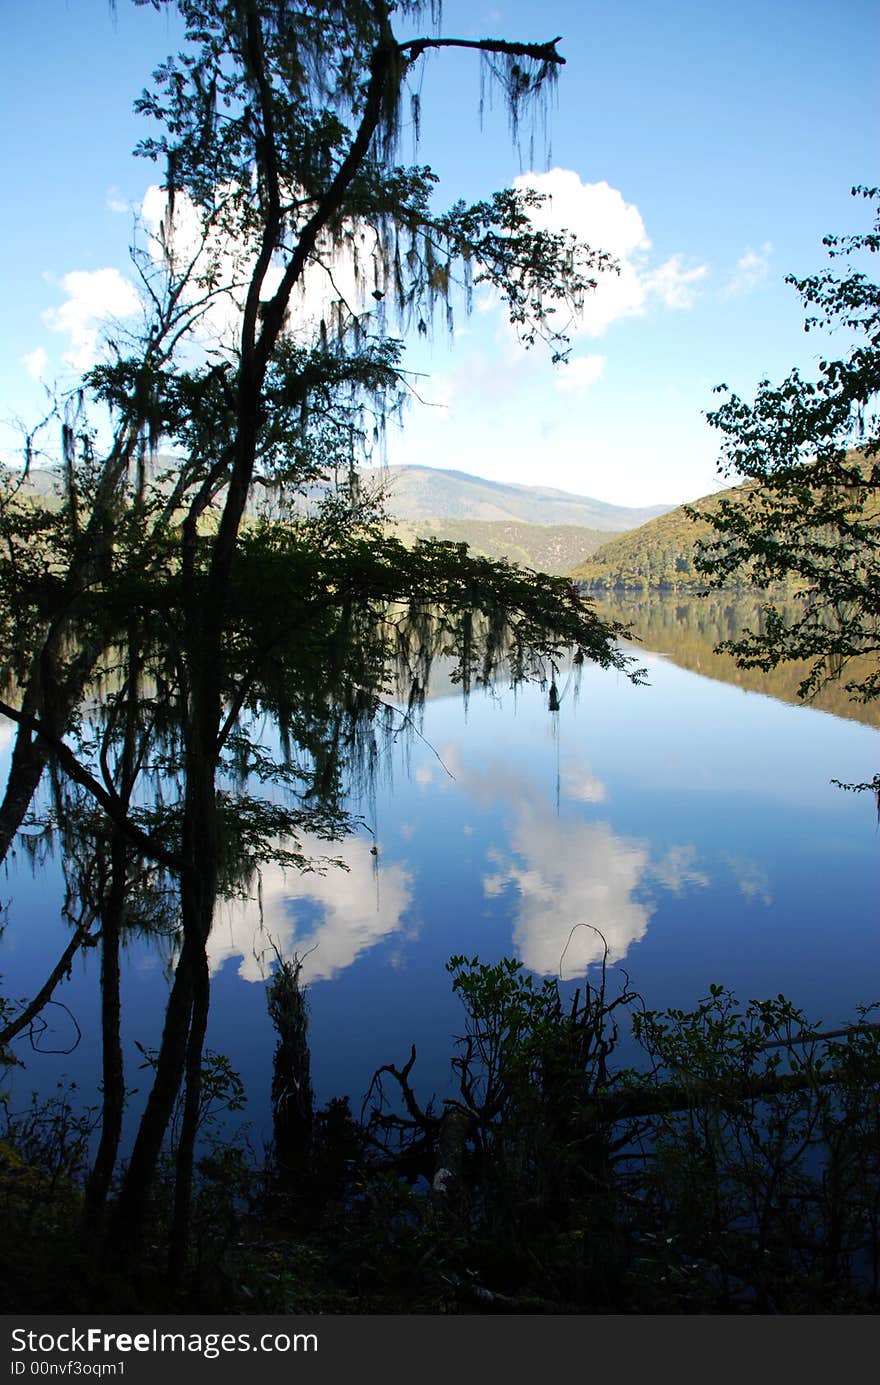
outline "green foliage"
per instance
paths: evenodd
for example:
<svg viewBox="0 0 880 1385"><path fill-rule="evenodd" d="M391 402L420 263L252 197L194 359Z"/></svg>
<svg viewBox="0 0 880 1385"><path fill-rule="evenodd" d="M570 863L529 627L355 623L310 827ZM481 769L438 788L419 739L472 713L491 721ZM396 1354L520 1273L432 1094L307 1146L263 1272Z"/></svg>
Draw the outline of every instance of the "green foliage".
<svg viewBox="0 0 880 1385"><path fill-rule="evenodd" d="M404 543L412 544L416 538L432 538L447 542L464 543L477 555L495 559L504 559L518 566L561 576L569 573L576 563L594 552L606 539L605 531L574 525L546 525L513 521L462 519L428 519L407 522L397 521L392 524L392 533Z"/></svg>
<svg viewBox="0 0 880 1385"><path fill-rule="evenodd" d="M50 1194L60 1187L74 1184L88 1167L88 1144L96 1123L95 1108L81 1109L75 1083L59 1083L54 1095L42 1101L33 1093L27 1107L14 1111L8 1094L2 1098L3 1141L9 1168L18 1168L37 1198Z"/></svg>
<svg viewBox="0 0 880 1385"><path fill-rule="evenodd" d="M747 1307L763 1312L855 1311L877 1300L878 1211L875 1192L879 1172L878 1081L880 1077L880 1031L863 1008L858 1022L840 1036L822 1037L783 996L739 1008L734 996L716 984L695 1011L636 1015L636 1032L652 1064L651 1083L670 1076L668 1115L659 1107L642 1142L643 1160L632 1177L643 1205L665 1236L665 1265L654 1289L663 1304Z"/></svg>
<svg viewBox="0 0 880 1385"><path fill-rule="evenodd" d="M607 540L584 562L577 565L570 572L572 579L591 590L614 589L641 591L660 589L693 592L704 591L706 583L696 561L699 543L711 537L714 516L723 502L735 503L747 494L747 487L734 487L728 492L704 497L688 506L680 506L626 533ZM747 575L732 576L726 587L749 587L753 584Z"/></svg>
<svg viewBox="0 0 880 1385"><path fill-rule="evenodd" d="M75 1243L81 1204L81 1181L89 1165L89 1145L98 1120L95 1108L82 1108L75 1083L59 1083L54 1094L41 1100L34 1093L26 1106L18 1109L7 1094L0 1099L0 1293L7 1310L24 1303L33 1311L53 1312L59 1299L76 1304L85 1263Z"/></svg>
<svg viewBox="0 0 880 1385"><path fill-rule="evenodd" d="M820 359L817 379L808 381L795 369L779 386L763 379L751 404L719 385L726 400L708 419L724 436L721 468L751 482L743 495L726 498L710 518L715 535L701 545L697 569L716 586L744 576L765 589L780 581L796 584L800 606L795 617L784 615L772 601L765 604L763 627L726 646L744 665L770 669L793 658L811 661L801 685L801 695L808 698L831 679L841 679L851 697L866 702L880 695L880 468L880 419L875 409L880 383L880 289L859 266L880 249L880 190L855 187L853 194L875 204L872 231L824 240L832 266L804 279L788 277L806 307L805 331L842 332L853 343L845 355ZM852 661L867 660L857 671Z"/></svg>
<svg viewBox="0 0 880 1385"><path fill-rule="evenodd" d="M200 1095L197 1123L198 1131L203 1133L220 1128L230 1115L241 1112L246 1107L247 1097L241 1077L224 1054L206 1048L202 1056ZM169 1127L168 1144L169 1153L173 1153L177 1146L183 1115L183 1102L179 1099ZM135 1040L135 1046L143 1059L139 1068L143 1071L155 1071L158 1056L156 1050L146 1048Z"/></svg>
<svg viewBox="0 0 880 1385"><path fill-rule="evenodd" d="M821 1034L782 996L740 1007L731 992L716 984L694 1010L647 1011L626 987L609 1000L603 980L563 1003L556 980L534 981L514 958L492 965L458 956L448 964L467 1019L453 1064L459 1094L446 1101L444 1117L419 1110L410 1082L414 1057L403 1070L387 1068L404 1097L404 1115L375 1108L373 1128L421 1143L433 1132L441 1150L448 1121L460 1119L463 1147L457 1176L409 1207L407 1237L419 1248L421 1273L411 1289L418 1303L444 1296L445 1311L532 1312L536 1311L739 1312L868 1311L878 1300L880 1101L880 1031L868 1008L840 1034ZM643 1059L634 1069L615 1065L618 1007L629 1014Z"/></svg>
<svg viewBox="0 0 880 1385"><path fill-rule="evenodd" d="M874 1007L863 1007L847 1029L824 1034L782 995L742 1006L724 986L714 983L694 1010L649 1011L626 985L610 997L603 974L565 999L556 979L536 980L512 957L490 964L458 955L447 965L466 1020L452 1063L457 1089L440 1113L420 1107L410 1081L415 1055L403 1070L388 1068L404 1105L379 1101L363 1124L353 1120L347 1102L331 1102L314 1117L312 1167L305 1167L295 1216L244 1142L209 1126L240 1106L240 1083L221 1055L207 1055L205 1140L196 1161L189 1278L175 1291L154 1252L172 1207L173 1173L164 1162L152 1207L152 1248L103 1272L77 1247L76 1226L93 1113L79 1114L70 1091L8 1119L0 1147L0 1197L5 1205L2 1276L7 1304L17 1310L124 1311L304 1312L673 1313L847 1313L876 1311L880 1299L880 1031ZM641 1058L634 1068L618 1065L619 1021L630 1019ZM417 1154L428 1188L405 1158Z"/></svg>

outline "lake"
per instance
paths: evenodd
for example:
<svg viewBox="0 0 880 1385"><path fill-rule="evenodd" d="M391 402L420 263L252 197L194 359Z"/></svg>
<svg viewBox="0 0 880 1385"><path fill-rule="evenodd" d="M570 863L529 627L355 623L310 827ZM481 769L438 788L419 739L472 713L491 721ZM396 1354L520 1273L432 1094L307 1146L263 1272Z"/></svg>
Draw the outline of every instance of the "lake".
<svg viewBox="0 0 880 1385"><path fill-rule="evenodd" d="M649 686L635 687L617 673L585 667L580 678L559 674L560 711L550 712L546 687L473 693L467 705L440 677L427 701L421 733L388 749L370 797L358 806L370 829L333 847L316 843L315 852L342 862L303 876L267 867L252 899L222 906L210 941L213 993L208 1047L226 1054L245 1081L256 1148L270 1132L269 1093L274 1036L267 1017L264 984L276 954L301 957L309 991L313 1081L319 1101L347 1093L357 1111L375 1068L419 1053L412 1080L422 1098L448 1091L450 1053L463 1019L444 966L456 952L489 962L514 953L538 976L560 975L572 988L586 971L593 980L606 942L611 986L622 967L649 1008L692 1007L719 981L746 1000L784 994L826 1027L838 1027L880 994L877 813L869 795L844 792L830 781L869 780L879 764L876 711L849 707L837 692L833 712L791 704L796 676L742 675L710 649L743 618L741 605L716 596L709 605L671 596L633 599L614 608L640 630ZM96 1101L100 1077L97 955L78 957L39 1035L14 1042L22 1065L5 1079L15 1105L69 1077L86 1103ZM20 849L7 870L0 897L8 908L1 969L3 994L15 998L33 995L65 945L60 868L51 857L34 865ZM130 1088L147 1087L139 1049L158 1045L170 966L169 950L135 939L124 954L123 1030Z"/></svg>

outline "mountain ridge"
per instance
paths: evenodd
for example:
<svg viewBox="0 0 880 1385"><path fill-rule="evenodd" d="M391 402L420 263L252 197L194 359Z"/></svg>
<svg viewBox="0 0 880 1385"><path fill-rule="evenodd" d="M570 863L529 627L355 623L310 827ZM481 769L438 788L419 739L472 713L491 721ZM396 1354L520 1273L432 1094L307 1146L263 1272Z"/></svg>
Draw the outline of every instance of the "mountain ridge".
<svg viewBox="0 0 880 1385"><path fill-rule="evenodd" d="M630 507L616 505L557 488L498 481L453 469L432 468L415 464L399 464L375 473L389 479L388 510L391 518L407 521L454 519L517 522L544 525L575 524L612 533L623 533L677 507L670 505ZM365 470L364 477L374 474Z"/></svg>
<svg viewBox="0 0 880 1385"><path fill-rule="evenodd" d="M379 468L362 468L359 473L364 480L389 481L389 517L403 521L460 519L501 521L543 525L578 525L619 535L677 507L670 504L627 507L559 488L496 480L450 468L435 468L409 463ZM51 468L32 468L22 488L24 493L43 495L57 493L61 473ZM175 460L164 454L156 457L155 467L170 468ZM495 498L487 502L485 492Z"/></svg>

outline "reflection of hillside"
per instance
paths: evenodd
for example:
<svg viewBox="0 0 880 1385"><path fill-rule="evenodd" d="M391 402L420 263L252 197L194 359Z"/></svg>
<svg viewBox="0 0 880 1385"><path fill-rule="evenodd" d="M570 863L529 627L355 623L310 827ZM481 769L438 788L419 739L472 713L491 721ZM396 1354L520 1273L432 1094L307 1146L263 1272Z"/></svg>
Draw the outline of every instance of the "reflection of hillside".
<svg viewBox="0 0 880 1385"><path fill-rule="evenodd" d="M789 663L767 673L759 669L739 669L731 655L714 653L714 646L725 640L739 638L747 628L759 628L760 606L754 597L728 592L714 592L702 598L670 593L626 593L604 594L596 603L599 614L628 622L646 650L664 654L680 666L709 677L795 704L801 702L796 691L809 666L805 663ZM856 720L872 726L880 726L880 706L859 704L851 700L839 681L825 688L809 705L842 717Z"/></svg>

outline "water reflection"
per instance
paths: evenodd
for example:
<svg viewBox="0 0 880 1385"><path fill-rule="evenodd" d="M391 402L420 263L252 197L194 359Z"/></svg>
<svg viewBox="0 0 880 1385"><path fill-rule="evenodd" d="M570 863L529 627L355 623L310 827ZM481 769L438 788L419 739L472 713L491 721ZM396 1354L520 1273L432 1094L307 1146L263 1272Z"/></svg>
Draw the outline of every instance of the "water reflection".
<svg viewBox="0 0 880 1385"><path fill-rule="evenodd" d="M606 785L596 776L585 762L573 760L564 764L561 773L561 790L565 797L576 802L589 803L605 802L607 795Z"/></svg>
<svg viewBox="0 0 880 1385"><path fill-rule="evenodd" d="M769 908L773 903L767 872L755 863L727 853L724 858L742 896L750 903L759 903Z"/></svg>
<svg viewBox="0 0 880 1385"><path fill-rule="evenodd" d="M610 962L621 960L634 942L642 939L654 908L653 902L633 897L648 871L651 856L647 845L616 836L606 823L564 822L539 809L522 808L510 840L511 856L491 851L488 858L495 869L484 876L484 890L490 897L512 887L515 891L513 935L515 952L529 969L539 974L582 975L588 966L602 959L603 942L593 929L599 929L608 947Z"/></svg>
<svg viewBox="0 0 880 1385"><path fill-rule="evenodd" d="M482 807L501 804L507 809L506 845L488 847L482 885L485 896L491 899L512 891L512 949L530 970L543 975L577 976L600 960L607 944L609 962L621 961L634 943L642 939L656 907L649 888L658 884L678 895L686 889L708 886L710 877L698 867L694 845L675 845L654 861L649 842L616 833L608 822L584 820L583 811L566 806L606 803L609 791L583 755L567 755L561 775L561 791L566 810L561 813L518 764L494 757L478 769L466 761L463 743L448 742L442 748L443 763L454 768L456 787Z"/></svg>
<svg viewBox="0 0 880 1385"><path fill-rule="evenodd" d="M209 1042L245 1073L257 1126L264 1114L273 1042L259 985L279 953L305 956L305 978L316 983L311 1015L315 1079L322 1098L345 1092L359 1100L375 1066L405 1058L416 1042L423 1091L446 1091L451 1036L461 1031L461 1015L443 966L453 952L488 960L516 953L537 973L576 978L600 958L601 943L585 924L597 925L651 1007L694 1004L711 980L748 995L786 994L832 1026L844 1022L877 973L877 826L871 803L832 787L830 778L857 779L877 760L875 731L694 676L667 658L647 657L651 687L634 688L613 675L585 669L580 699L565 698L560 716L548 713L546 691L472 699L466 714L458 696L430 698L421 738L396 748L393 776L379 775L374 816L359 804L382 842L379 858L371 856L372 837L303 843L304 853L339 857L348 868L307 875L263 867L261 895L219 911L208 948L215 983ZM3 943L6 994L33 996L68 937L58 922L58 871L42 861L34 877L22 853L3 893L15 902ZM90 1092L100 1079L89 1046L101 1026L93 991L96 958L90 953L58 992L83 1028L84 1042L74 1056L26 1054L28 1069L8 1077L26 1097L31 1085L52 1091L57 1074L68 1071ZM156 1043L167 984L154 943L133 940L123 959L128 1035L147 1045Z"/></svg>
<svg viewBox="0 0 880 1385"><path fill-rule="evenodd" d="M486 855L494 868L483 877L485 895L495 896L510 888L515 892L513 934L514 951L532 971L543 975L582 976L588 967L602 960L606 945L609 964L623 960L633 944L643 939L656 906L651 887L659 885L678 897L687 890L709 887L710 875L697 867L697 852L693 845L674 845L660 858L652 861L651 844L616 833L607 822L566 821L535 805L521 805L510 839L510 856L492 850Z"/></svg>
<svg viewBox="0 0 880 1385"><path fill-rule="evenodd" d="M340 864L330 864L324 874L287 871L275 865L262 868L258 897L235 901L220 908L207 946L212 975L230 958L241 958L237 973L245 981L258 982L265 980L277 955L290 960L296 953L303 961L303 981L330 980L373 946L399 930L412 898L413 876L404 864L380 865L366 840L350 839L333 848L333 858ZM317 860L327 856L327 843L303 839L303 851Z"/></svg>
<svg viewBox="0 0 880 1385"><path fill-rule="evenodd" d="M797 687L810 668L809 662L789 661L770 671L753 668L739 668L731 654L715 654L715 647L723 641L740 639L747 629L761 629L762 621L760 599L747 593L719 591L700 597L684 593L653 591L646 593L624 591L593 593L598 611L604 618L621 620L630 625L643 648L665 654L679 666L753 692L761 692L785 702L801 705ZM880 727L880 704L854 702L845 690L846 677L829 683L809 705L845 718ZM861 677L870 667L870 657L852 661L852 673Z"/></svg>
<svg viewBox="0 0 880 1385"><path fill-rule="evenodd" d="M606 803L609 791L584 756L570 755L561 774L563 812L536 785L526 766L494 755L479 765L464 740L443 743L438 758L419 766L412 779L421 810L398 825L403 843L430 830L440 793L452 792L461 811L460 832L469 839L478 836L481 865L477 883L487 901L509 894L511 948L534 973L574 977L601 960L607 944L609 963L620 961L645 934L655 909L658 886L676 896L711 883L692 844L676 844L657 855L648 841L616 832L608 821L586 818L592 806ZM302 875L275 867L264 868L257 897L228 904L220 912L208 946L212 973L236 958L242 980L264 981L277 955L302 958L305 981L329 980L395 933L404 945L410 938L409 914L416 894L416 878L409 864L373 854L368 841L353 839L341 843L333 855L341 862L322 873ZM501 841L491 839L479 817L500 806L504 813ZM317 842L303 844L320 856L327 846ZM418 880L421 897L432 888L428 878Z"/></svg>

